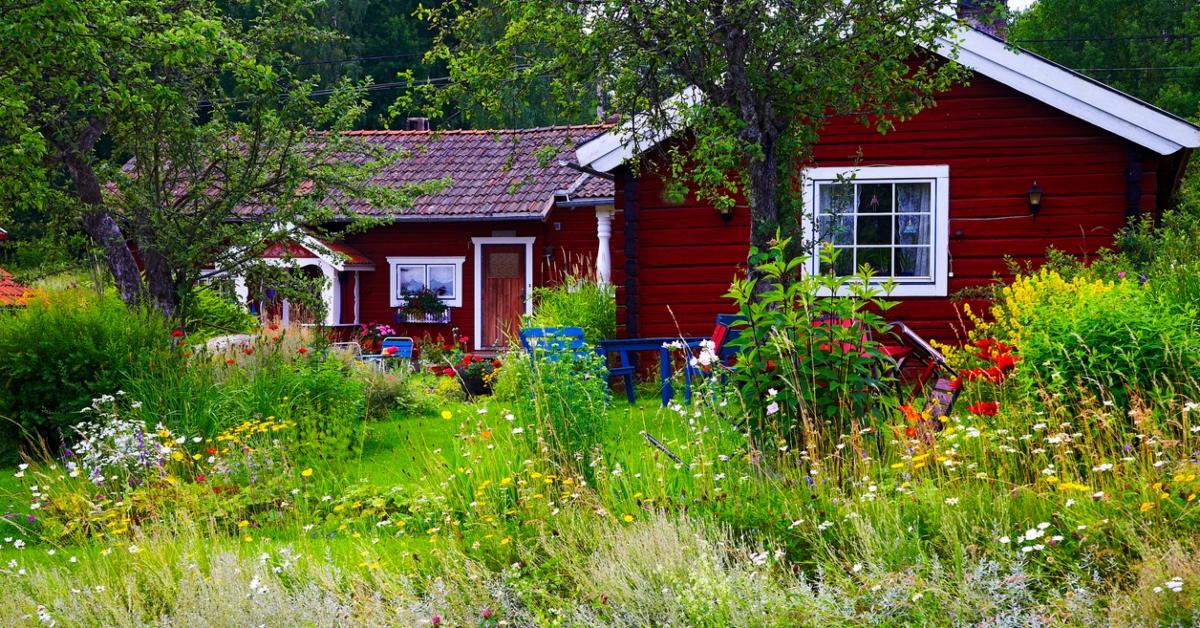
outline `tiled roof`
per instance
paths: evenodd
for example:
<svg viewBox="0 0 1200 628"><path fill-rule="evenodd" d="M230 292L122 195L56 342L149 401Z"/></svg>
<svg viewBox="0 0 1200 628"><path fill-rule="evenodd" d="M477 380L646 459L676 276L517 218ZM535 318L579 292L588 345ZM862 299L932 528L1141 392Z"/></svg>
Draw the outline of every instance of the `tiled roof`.
<svg viewBox="0 0 1200 628"><path fill-rule="evenodd" d="M28 288L14 281L9 273L0 268L0 307L17 306L23 306L30 292Z"/></svg>
<svg viewBox="0 0 1200 628"><path fill-rule="evenodd" d="M397 219L476 217L541 217L551 207L557 194L576 188L598 197L607 198L613 195L613 184L562 165L560 161L575 162L575 145L606 131L607 125L580 125L511 130L391 131L356 131L351 135L394 151L405 151L409 154L391 164L374 178L375 183L395 184L418 183L449 177L454 182L444 191L419 198L413 207L397 213ZM372 215L383 213L368 204L355 202L350 205L358 214Z"/></svg>

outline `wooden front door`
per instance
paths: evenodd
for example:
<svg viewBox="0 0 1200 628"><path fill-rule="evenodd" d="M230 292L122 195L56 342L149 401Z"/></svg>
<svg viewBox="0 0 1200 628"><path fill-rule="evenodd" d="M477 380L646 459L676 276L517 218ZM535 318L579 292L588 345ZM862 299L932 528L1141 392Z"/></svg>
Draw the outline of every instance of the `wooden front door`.
<svg viewBox="0 0 1200 628"><path fill-rule="evenodd" d="M525 274L525 245L482 244L482 268L481 347L486 348L504 347L509 339L515 338L519 329L521 316L524 312L526 279Z"/></svg>

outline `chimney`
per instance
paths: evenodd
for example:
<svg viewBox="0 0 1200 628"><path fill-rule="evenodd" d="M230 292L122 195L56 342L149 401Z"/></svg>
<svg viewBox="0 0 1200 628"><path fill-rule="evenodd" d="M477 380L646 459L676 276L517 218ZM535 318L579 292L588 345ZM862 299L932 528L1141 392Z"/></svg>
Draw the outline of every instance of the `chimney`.
<svg viewBox="0 0 1200 628"><path fill-rule="evenodd" d="M1001 39L1005 39L1006 34L1008 13L1007 0L958 0L958 17L972 27L976 29Z"/></svg>
<svg viewBox="0 0 1200 628"><path fill-rule="evenodd" d="M407 131L430 131L429 119L426 117L411 117L406 120L405 129Z"/></svg>

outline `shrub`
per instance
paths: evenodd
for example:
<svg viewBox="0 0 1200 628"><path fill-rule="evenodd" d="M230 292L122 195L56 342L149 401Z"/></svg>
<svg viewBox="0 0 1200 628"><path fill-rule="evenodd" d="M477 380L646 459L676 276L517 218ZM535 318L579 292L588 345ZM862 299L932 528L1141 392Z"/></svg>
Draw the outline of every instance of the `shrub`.
<svg viewBox="0 0 1200 628"><path fill-rule="evenodd" d="M334 356L323 358L315 357L292 364L277 364L254 373L247 384L246 410L248 416L287 420L295 423L295 428L285 435L285 441L301 458L338 458L360 451L366 412L365 384L360 380L349 376L344 365Z"/></svg>
<svg viewBox="0 0 1200 628"><path fill-rule="evenodd" d="M593 278L566 275L561 285L534 289L534 313L524 320L526 327L580 327L588 341L593 343L612 338L616 336L616 312L615 289L610 285L602 285Z"/></svg>
<svg viewBox="0 0 1200 628"><path fill-rule="evenodd" d="M189 333L189 342L198 342L207 337L250 332L258 326L258 319L235 301L212 288L202 286L193 291L187 314L187 319L184 327Z"/></svg>
<svg viewBox="0 0 1200 628"><path fill-rule="evenodd" d="M831 272L819 275L801 274L806 258L788 256L789 239L780 239L766 251L751 251L757 274L735 279L727 296L733 299L742 320L740 336L730 343L740 351L733 377L739 388L751 432L764 444L780 436L793 446L816 443L812 437L824 433L832 439L865 422L877 422L870 414L895 414L897 404L884 375L886 360L877 340L888 333L887 324L878 313L894 305L881 299L889 288L872 287L869 267L849 279ZM833 268L837 252L827 248L821 252L823 265ZM826 297L822 294L836 294L844 284L845 296Z"/></svg>
<svg viewBox="0 0 1200 628"><path fill-rule="evenodd" d="M131 374L142 372L154 358L171 354L172 338L161 318L151 312L128 309L116 296L77 291L51 292L30 302L27 308L0 316L0 385L6 393L0 396L0 417L11 420L28 434L40 434L57 443L57 431L79 422L81 409L89 406L93 398L119 390L126 386ZM13 430L6 425L3 429L11 436Z"/></svg>
<svg viewBox="0 0 1200 628"><path fill-rule="evenodd" d="M609 393L607 382L607 368L601 358L586 346L582 349L552 352L539 348L532 354L514 351L505 356L504 366L494 384L498 397L527 405L537 419L553 448L557 461L565 467L571 467L597 447L605 428L601 420L605 417Z"/></svg>
<svg viewBox="0 0 1200 628"><path fill-rule="evenodd" d="M358 375L364 382L365 396L365 411L367 418L374 420L382 420L396 414L406 417L424 416L430 414L436 409L434 398L428 394L428 383L431 376L397 370L383 371L368 368L361 369Z"/></svg>
<svg viewBox="0 0 1200 628"><path fill-rule="evenodd" d="M1026 368L1036 375L1040 384L1056 389L1073 389L1081 384L1102 387L1119 394L1127 385L1149 388L1160 380L1185 378L1197 374L1200 339L1196 335L1196 312L1193 306L1161 307L1151 285L1126 277L1114 281L1089 277L1085 272L1068 279L1056 270L1044 268L1034 273L1019 276L1011 285L1004 288L991 311L994 322L977 321L976 337L995 337L1018 347Z"/></svg>

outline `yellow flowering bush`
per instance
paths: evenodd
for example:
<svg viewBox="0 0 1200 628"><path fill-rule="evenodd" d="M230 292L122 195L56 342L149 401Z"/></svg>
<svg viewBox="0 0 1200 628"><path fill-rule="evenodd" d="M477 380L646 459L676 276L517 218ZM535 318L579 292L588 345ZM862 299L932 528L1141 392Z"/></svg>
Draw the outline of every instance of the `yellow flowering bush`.
<svg viewBox="0 0 1200 628"><path fill-rule="evenodd" d="M1109 279L1080 274L1068 278L1053 269L1045 268L1018 277L1002 290L991 310L991 322L969 313L976 325L974 338L996 338L1019 348L1024 362L1043 384L1055 389L1083 385L1118 390L1129 384L1149 386L1159 377L1177 377L1196 373L1200 346L1196 334L1194 313L1178 308L1157 307L1151 286L1122 276Z"/></svg>

